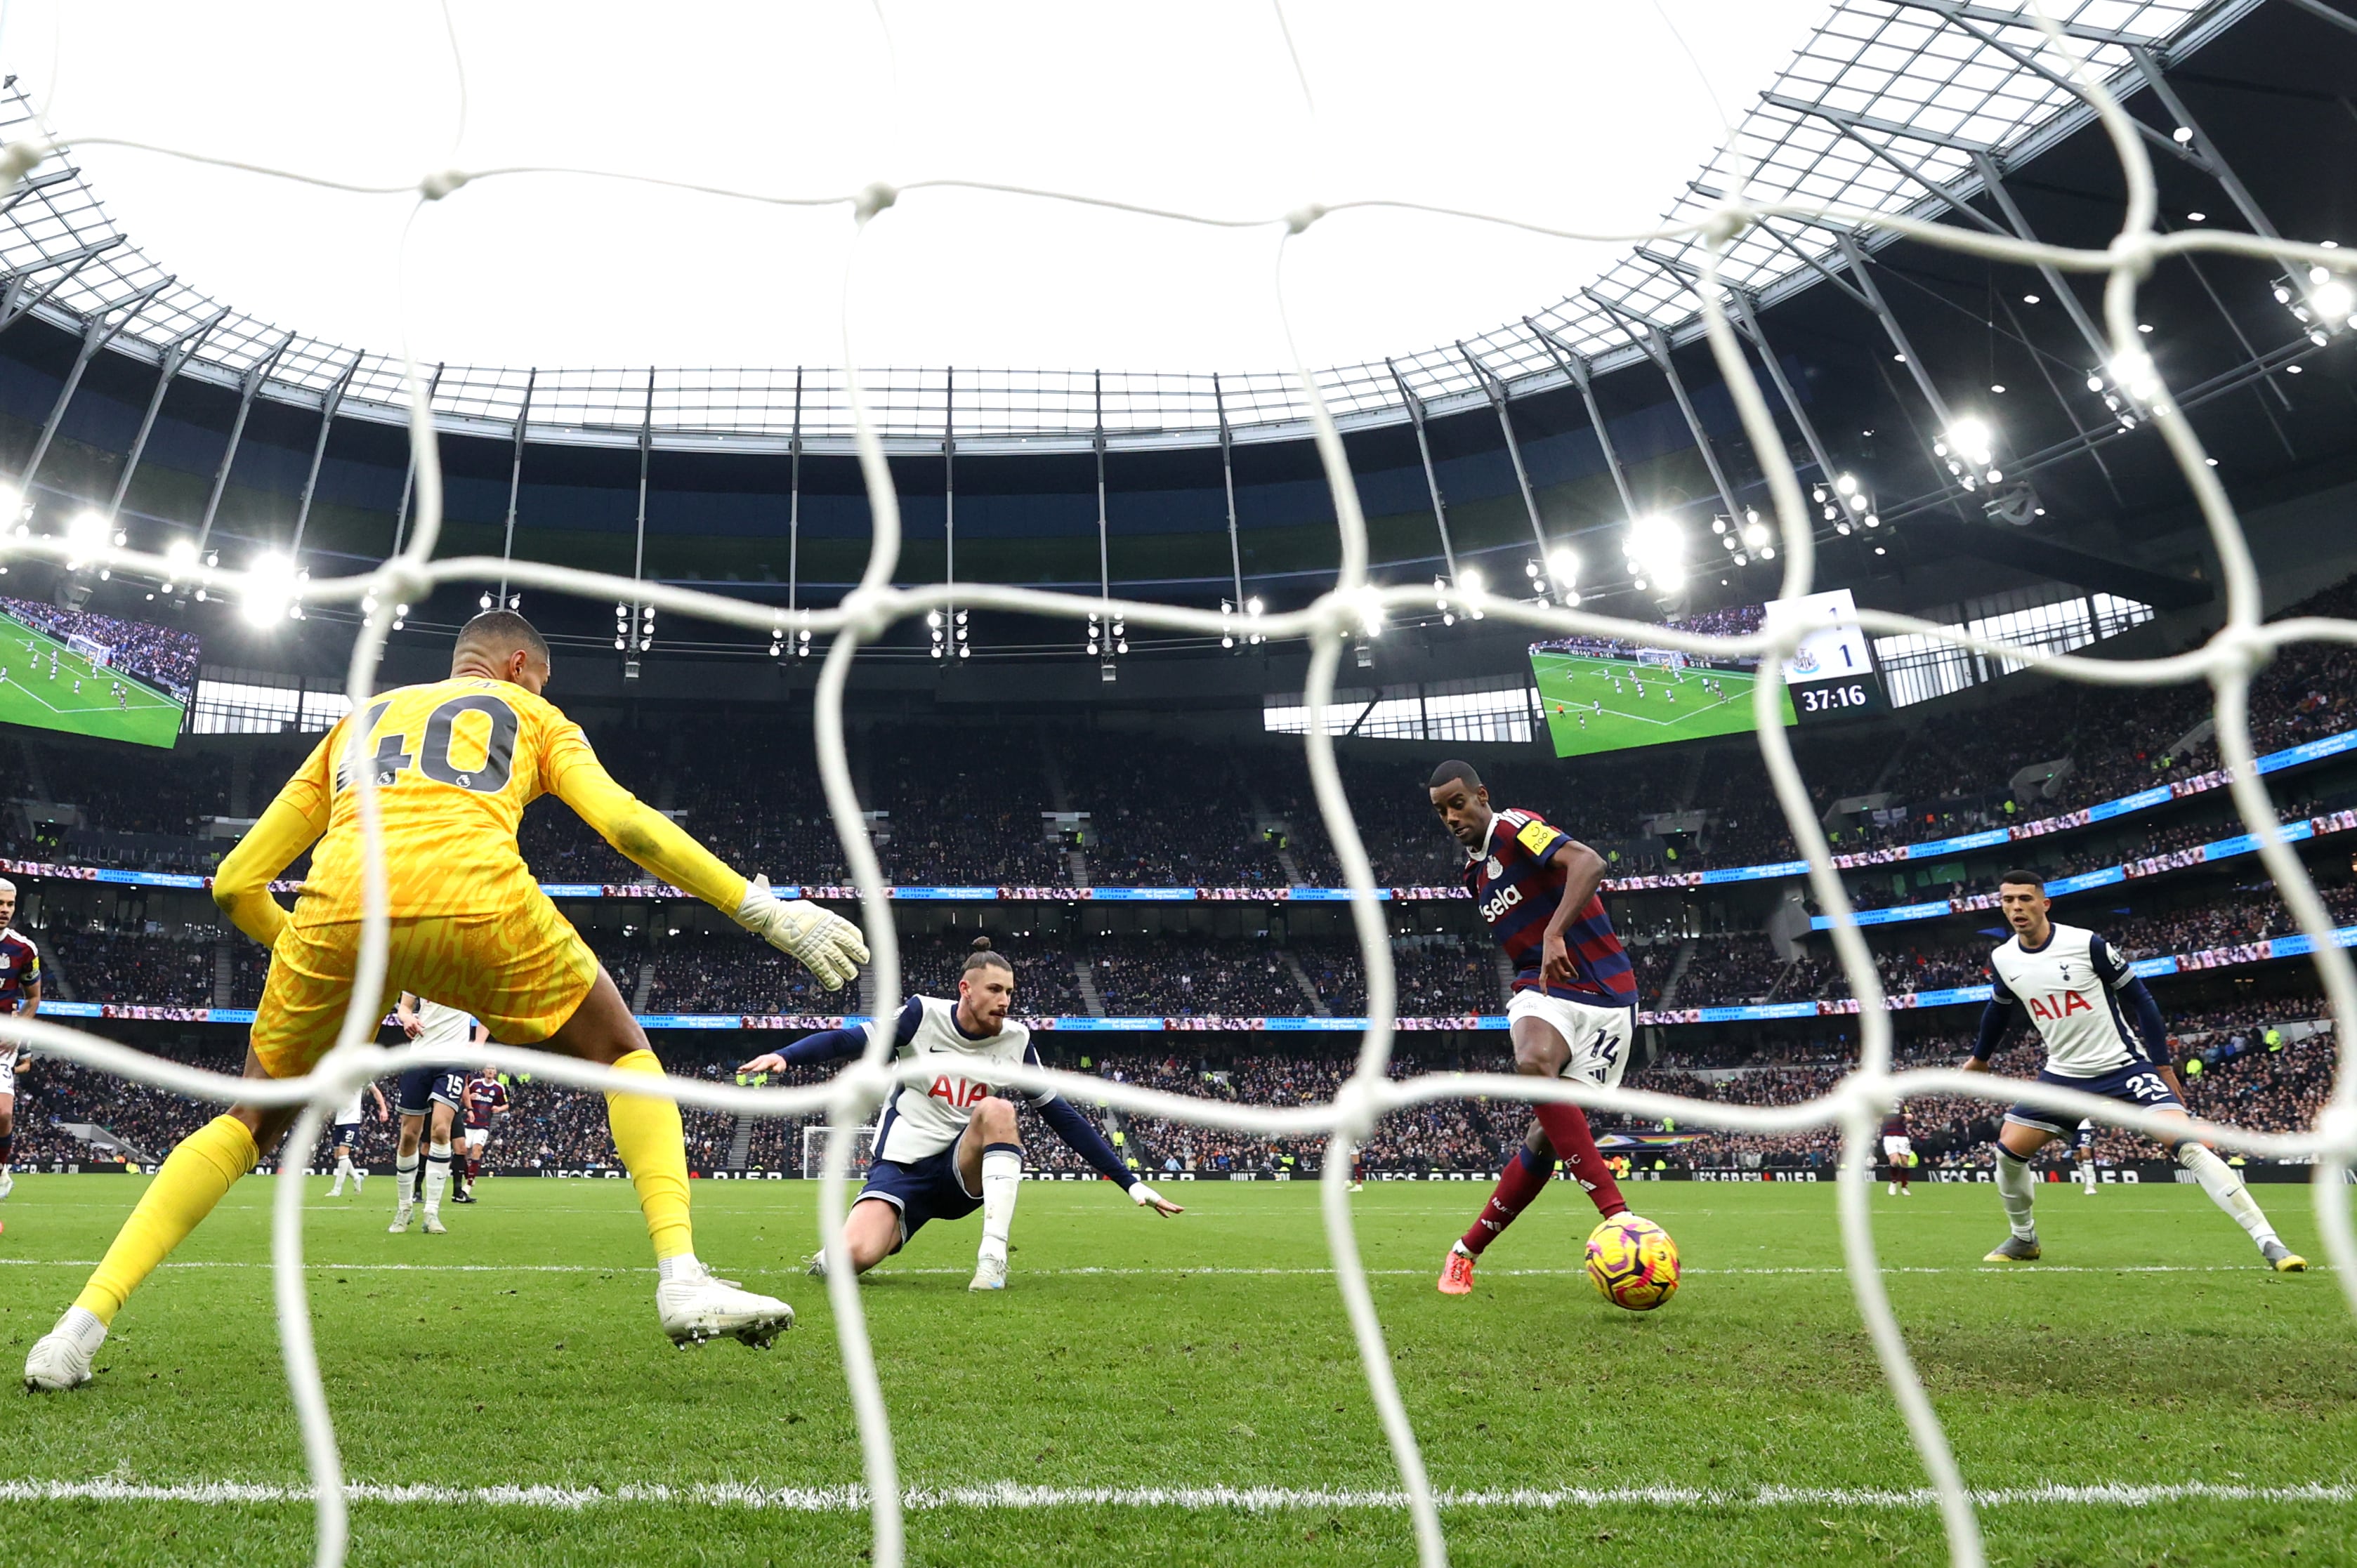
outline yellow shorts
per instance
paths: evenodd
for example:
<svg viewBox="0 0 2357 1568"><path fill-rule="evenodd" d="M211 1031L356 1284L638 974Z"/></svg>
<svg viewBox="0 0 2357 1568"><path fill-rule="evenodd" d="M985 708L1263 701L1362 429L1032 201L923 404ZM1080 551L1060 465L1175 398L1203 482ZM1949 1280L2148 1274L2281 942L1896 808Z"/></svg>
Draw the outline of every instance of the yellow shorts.
<svg viewBox="0 0 2357 1568"><path fill-rule="evenodd" d="M600 970L597 960L569 923L537 888L519 908L500 913L395 918L391 921L385 993L375 1004L380 1018L402 991L474 1015L500 1043L528 1045L544 1041L569 1019L589 993ZM252 1047L266 1073L274 1078L301 1076L333 1047L350 1001L361 929L360 922L331 922L305 927L289 920L276 939L251 1037Z"/></svg>

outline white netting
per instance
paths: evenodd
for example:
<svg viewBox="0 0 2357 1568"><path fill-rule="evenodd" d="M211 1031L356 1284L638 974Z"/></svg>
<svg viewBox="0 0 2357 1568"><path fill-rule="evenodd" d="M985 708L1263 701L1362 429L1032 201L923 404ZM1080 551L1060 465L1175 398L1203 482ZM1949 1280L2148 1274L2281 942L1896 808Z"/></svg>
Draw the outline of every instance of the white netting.
<svg viewBox="0 0 2357 1568"><path fill-rule="evenodd" d="M1344 636L1432 599L1433 589L1370 585L1368 532L1337 428L1314 378L1295 364L1338 518L1342 564L1333 588L1302 610L1263 618L1265 636L1309 639L1308 759L1318 805L1351 889L1371 1019L1353 1074L1331 1103L1279 1110L1182 1097L1080 1074L1017 1069L1000 1075L1005 1086L1076 1094L1135 1113L1270 1136L1324 1133L1330 1140L1320 1185L1324 1219L1339 1283L1428 1568L1448 1560L1435 1498L1390 1364L1345 1200L1350 1145L1365 1141L1384 1113L1455 1097L1564 1101L1748 1132L1839 1125L1845 1148L1838 1211L1851 1287L1942 1509L1952 1563L1972 1568L1985 1562L1975 1509L1902 1338L1877 1264L1867 1181L1878 1117L1899 1098L1933 1094L2032 1103L2158 1136L2171 1123L2118 1102L2053 1087L1948 1069L1894 1070L1885 995L1780 722L1774 682L1754 685L1754 725L1769 773L1859 1006L1859 1063L1834 1090L1804 1105L1755 1107L1528 1077L1453 1073L1390 1079L1395 999L1391 942L1326 725ZM2255 769L2247 708L2250 677L2280 645L2309 639L2357 642L2357 625L2316 618L2263 626L2258 580L2233 508L2143 346L2135 311L2138 285L2164 257L2209 251L2357 274L2353 252L2217 230L2158 233L2152 170L2137 129L2062 29L2038 11L2039 61L2093 109L2121 164L2128 191L2124 223L2106 250L2081 252L1840 206L1725 198L1697 219L1638 235L1582 236L1486 213L1451 215L1578 239L1701 241L1695 287L1715 358L1770 486L1784 553L1781 597L1806 596L1815 581L1811 510L1720 295L1718 263L1762 218L1783 217L1896 233L1986 258L2105 275L2104 322L2120 380L2144 406L2190 485L2224 571L2226 623L2201 649L2166 659L2101 661L2048 653L1871 610L1852 618L1868 631L1932 638L2075 681L2124 687L2207 680L2233 797L2286 904L2309 937L2341 1042L2357 1038L2357 976ZM272 1249L280 1332L317 1504L317 1562L340 1564L348 1543L348 1494L316 1358L303 1267L302 1177L331 1106L418 1053L372 1044L386 961L386 902L374 779L356 730L349 768L367 843L364 937L351 1007L336 1046L307 1079L264 1083L206 1073L38 1021L0 1018L0 1038L207 1101L303 1108L278 1157ZM902 978L891 910L845 759L844 701L853 656L896 621L952 603L949 586L893 587L902 521L845 315L844 371L875 529L862 581L835 610L803 612L795 622L833 637L816 693L817 753L826 801L863 898L879 1018L898 1009ZM621 598L767 633L782 626L778 614L730 598L533 562L433 557L443 521L442 475L424 379L405 363L416 471L416 524L405 550L369 573L303 585L307 599L363 607L348 682L355 712L366 703L394 605L421 602L432 584L490 580L608 600ZM888 1062L888 1030L877 1029L866 1057L821 1087L758 1090L667 1079L663 1090L683 1104L773 1117L825 1112L830 1127L819 1208L821 1244L838 1247L856 1134L896 1085L924 1073ZM2357 1311L2357 1260L2344 1182L2357 1150L2357 1078L2345 1047L2329 1105L2309 1133L2276 1135L2196 1122L2200 1136L2238 1151L2315 1160L2315 1207L2340 1285ZM902 1563L904 1495L855 1274L837 1256L826 1280L863 1447L877 1568ZM1604 638L1716 657L1759 655L1772 671L1817 624L1722 639L1448 586L1448 606L1523 623L1546 635ZM1140 626L1218 637L1218 613L963 582L955 604L1074 618L1109 612ZM60 540L14 539L10 549L243 594L245 575ZM861 231L900 199L944 186L1141 212L1103 199L963 181L935 181L822 197L715 191L716 197L845 207ZM649 1093L648 1079L532 1050L489 1047L479 1058L575 1088ZM1295 235L1348 208L1417 207L1372 199L1246 220L1153 211L1168 221L1275 231L1277 305L1285 310L1285 249ZM433 202L503 172L438 171L399 191ZM0 151L0 181L12 188L55 149L22 142Z"/></svg>

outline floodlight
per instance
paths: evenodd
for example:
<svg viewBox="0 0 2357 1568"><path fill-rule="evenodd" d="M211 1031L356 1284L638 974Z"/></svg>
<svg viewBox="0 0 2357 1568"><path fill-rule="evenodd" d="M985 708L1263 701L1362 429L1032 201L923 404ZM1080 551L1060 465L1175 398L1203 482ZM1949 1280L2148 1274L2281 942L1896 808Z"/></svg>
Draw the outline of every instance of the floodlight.
<svg viewBox="0 0 2357 1568"><path fill-rule="evenodd" d="M1684 532L1674 519L1656 514L1631 520L1623 546L1641 589L1649 578L1657 591L1673 592L1683 584L1684 570Z"/></svg>
<svg viewBox="0 0 2357 1568"><path fill-rule="evenodd" d="M1577 553L1567 547L1557 547L1547 555L1548 574L1557 586L1567 590L1577 581L1580 564Z"/></svg>
<svg viewBox="0 0 2357 1568"><path fill-rule="evenodd" d="M1934 455L1945 460L1949 471L1969 490L1983 482L1999 483L2003 474L1996 467L1996 433L1987 420L1968 414L1955 420L1934 445Z"/></svg>
<svg viewBox="0 0 2357 1568"><path fill-rule="evenodd" d="M1770 542L1770 532L1762 524L1755 521L1747 524L1742 531L1741 538L1746 546L1754 550L1761 549Z"/></svg>
<svg viewBox="0 0 2357 1568"><path fill-rule="evenodd" d="M85 558L87 553L104 547L108 539L108 522L104 514L93 510L85 510L72 516L66 527L66 539L77 555ZM79 566L82 563L81 559L69 560L69 568Z"/></svg>
<svg viewBox="0 0 2357 1568"><path fill-rule="evenodd" d="M250 564L240 614L252 625L266 628L296 615L295 600L298 578L292 560L274 552L264 552Z"/></svg>

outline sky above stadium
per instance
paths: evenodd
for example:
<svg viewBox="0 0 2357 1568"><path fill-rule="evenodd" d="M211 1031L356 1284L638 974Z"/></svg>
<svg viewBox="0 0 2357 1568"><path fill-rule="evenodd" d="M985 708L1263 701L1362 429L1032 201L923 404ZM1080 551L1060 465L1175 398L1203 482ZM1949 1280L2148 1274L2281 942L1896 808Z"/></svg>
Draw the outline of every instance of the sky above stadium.
<svg viewBox="0 0 2357 1568"><path fill-rule="evenodd" d="M128 0L13 0L0 14L0 62L23 81L59 137L123 137L362 184L410 184L427 169L554 165L798 197L947 177L1053 189L1235 219L1376 196L1494 212L1600 233L1648 228L1829 8L1825 0L1509 0L1474 6L1295 0L1285 10L1308 89L1297 78L1275 8L1263 3L975 5L866 3L518 5L449 0L371 6L248 0L201 6ZM994 193L912 191L855 246L846 209L773 206L570 174L481 180L416 215L404 276L397 259L413 200L339 193L128 149L91 145L74 157L130 238L184 281L258 317L338 342L393 350L405 324L421 359L474 364L687 367L837 362L846 299L860 361L871 365L1252 371L1288 361L1274 297L1277 229L1219 230ZM1285 274L1301 352L1312 364L1351 362L1431 347L1539 309L1594 280L1626 245L1556 241L1425 214L1363 212L1334 216L1294 242Z"/></svg>

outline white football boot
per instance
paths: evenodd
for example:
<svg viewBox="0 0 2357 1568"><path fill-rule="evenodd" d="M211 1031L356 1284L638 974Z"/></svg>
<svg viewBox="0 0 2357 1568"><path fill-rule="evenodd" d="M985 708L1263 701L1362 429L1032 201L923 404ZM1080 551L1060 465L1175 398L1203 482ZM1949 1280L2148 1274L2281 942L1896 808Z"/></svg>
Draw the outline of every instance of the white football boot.
<svg viewBox="0 0 2357 1568"><path fill-rule="evenodd" d="M421 1228L424 1233L429 1235L443 1235L447 1233L447 1228L441 1220L436 1208L429 1207L424 1210Z"/></svg>
<svg viewBox="0 0 2357 1568"><path fill-rule="evenodd" d="M409 1227L413 1209L412 1204L405 1201L398 1205L394 1218L388 1227L389 1233L398 1234L405 1233Z"/></svg>
<svg viewBox="0 0 2357 1568"><path fill-rule="evenodd" d="M977 1268L968 1287L970 1292L999 1291L1006 1289L1008 1273L1008 1261L1003 1257L985 1256L978 1258Z"/></svg>
<svg viewBox="0 0 2357 1568"><path fill-rule="evenodd" d="M737 1283L716 1277L701 1262L694 1262L657 1284L657 1307L662 1329L674 1344L683 1348L725 1336L757 1348L766 1348L794 1323L794 1311L785 1301L743 1290Z"/></svg>
<svg viewBox="0 0 2357 1568"><path fill-rule="evenodd" d="M23 1380L28 1392L59 1391L71 1389L91 1380L93 1354L108 1335L108 1328L83 1308L70 1308L54 1329L36 1343L27 1359Z"/></svg>
<svg viewBox="0 0 2357 1568"><path fill-rule="evenodd" d="M4 1200L13 1192L13 1171L0 1170L0 1200Z"/></svg>

